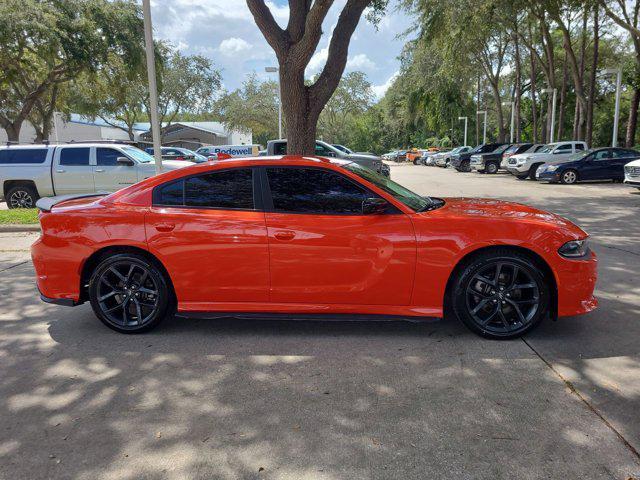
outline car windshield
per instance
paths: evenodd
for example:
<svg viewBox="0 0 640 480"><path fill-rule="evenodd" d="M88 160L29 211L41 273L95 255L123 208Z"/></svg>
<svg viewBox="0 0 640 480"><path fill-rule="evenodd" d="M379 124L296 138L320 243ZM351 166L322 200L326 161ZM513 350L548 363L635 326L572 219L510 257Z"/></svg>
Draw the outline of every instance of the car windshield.
<svg viewBox="0 0 640 480"><path fill-rule="evenodd" d="M567 158L567 160L573 161L575 160L579 160L593 153L593 150L585 150L587 151L582 151L574 154Z"/></svg>
<svg viewBox="0 0 640 480"><path fill-rule="evenodd" d="M411 191L386 177L356 163L351 162L342 167L366 180L391 195L397 200L417 212L424 211L430 208L435 202L428 197L423 197Z"/></svg>
<svg viewBox="0 0 640 480"><path fill-rule="evenodd" d="M492 153L502 153L509 148L509 145L507 144L505 145L503 145L495 149Z"/></svg>
<svg viewBox="0 0 640 480"><path fill-rule="evenodd" d="M154 162L154 157L143 151L137 148L128 146L121 148L125 153L136 160L141 163L149 163Z"/></svg>
<svg viewBox="0 0 640 480"><path fill-rule="evenodd" d="M535 152L538 153L548 153L558 144L550 144Z"/></svg>

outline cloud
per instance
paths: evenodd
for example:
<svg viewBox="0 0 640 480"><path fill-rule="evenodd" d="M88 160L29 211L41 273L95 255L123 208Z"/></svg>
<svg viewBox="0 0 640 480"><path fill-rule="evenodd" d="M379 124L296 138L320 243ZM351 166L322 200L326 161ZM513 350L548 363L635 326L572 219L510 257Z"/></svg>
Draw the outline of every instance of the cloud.
<svg viewBox="0 0 640 480"><path fill-rule="evenodd" d="M349 58L347 62L346 68L352 70L361 70L366 71L375 69L376 65L365 53L361 53Z"/></svg>
<svg viewBox="0 0 640 480"><path fill-rule="evenodd" d="M152 0L152 15L155 37L170 42L186 54L199 54L211 59L216 67L221 69L225 86L230 89L238 88L245 80L247 75L255 72L267 78L263 67L277 64L275 54L262 35L246 5L246 0ZM348 70L364 70L372 83L382 89L392 73L399 69L398 57L406 40L397 40L396 35L405 30L412 20L404 13L389 9L379 30L362 18L357 27L349 47ZM307 78L319 73L326 62L331 34L346 0L336 0L329 12L323 25L324 33L306 71ZM281 0L267 0L267 5L280 26L285 27L289 16L288 2Z"/></svg>
<svg viewBox="0 0 640 480"><path fill-rule="evenodd" d="M387 81L380 85L374 85L372 88L374 94L377 99L381 99L389 88L397 78L399 75L399 71L395 71L387 80Z"/></svg>
<svg viewBox="0 0 640 480"><path fill-rule="evenodd" d="M223 40L220 44L219 48L220 52L226 55L231 55L246 51L251 49L252 45L244 39L237 37L231 37Z"/></svg>

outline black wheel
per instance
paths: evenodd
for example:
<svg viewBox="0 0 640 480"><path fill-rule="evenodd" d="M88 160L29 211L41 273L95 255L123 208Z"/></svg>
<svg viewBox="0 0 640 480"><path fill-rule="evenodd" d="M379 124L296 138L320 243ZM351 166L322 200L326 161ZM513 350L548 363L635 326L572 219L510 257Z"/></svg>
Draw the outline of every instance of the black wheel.
<svg viewBox="0 0 640 480"><path fill-rule="evenodd" d="M530 180L536 180L536 173L538 169L542 164L538 163L540 164L533 164L529 170L528 176ZM527 176L523 177L526 178L526 177Z"/></svg>
<svg viewBox="0 0 640 480"><path fill-rule="evenodd" d="M6 196L7 207L11 209L20 208L34 208L39 197L36 191L33 187L26 185L19 185L21 186L16 186L9 189Z"/></svg>
<svg viewBox="0 0 640 480"><path fill-rule="evenodd" d="M501 250L480 255L464 268L454 282L452 304L457 317L470 329L481 336L494 339L508 339L518 337L533 329L549 314L550 296L548 283L540 269L528 256L508 250Z"/></svg>
<svg viewBox="0 0 640 480"><path fill-rule="evenodd" d="M497 164L493 162L490 162L485 165L485 172L489 174L495 174L497 173L499 168Z"/></svg>
<svg viewBox="0 0 640 480"><path fill-rule="evenodd" d="M138 333L152 329L168 314L170 303L170 292L165 277L158 267L141 255L133 254L116 254L107 257L97 266L89 282L89 298L95 314L107 326L119 332L126 333Z"/></svg>
<svg viewBox="0 0 640 480"><path fill-rule="evenodd" d="M523 175L525 176L519 175L518 175L515 177L519 180L526 180L528 177L528 175Z"/></svg>
<svg viewBox="0 0 640 480"><path fill-rule="evenodd" d="M577 182L578 178L577 172L574 170L570 169L562 173L561 178L561 183L566 184L573 184Z"/></svg>
<svg viewBox="0 0 640 480"><path fill-rule="evenodd" d="M458 171L466 172L470 172L471 170L470 165L470 161L466 160L468 161L463 161L460 166L460 170Z"/></svg>

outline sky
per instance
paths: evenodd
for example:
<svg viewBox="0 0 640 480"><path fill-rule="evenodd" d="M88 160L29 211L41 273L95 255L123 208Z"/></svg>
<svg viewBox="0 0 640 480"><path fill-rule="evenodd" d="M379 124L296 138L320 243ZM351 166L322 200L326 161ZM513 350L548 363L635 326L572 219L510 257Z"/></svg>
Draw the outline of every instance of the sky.
<svg viewBox="0 0 640 480"><path fill-rule="evenodd" d="M255 24L244 0L156 0L151 2L154 37L169 41L184 54L198 54L208 57L222 73L224 89L232 90L241 86L247 75L253 72L265 80L276 75L264 72L265 66L277 66L275 55ZM348 62L345 72L358 70L364 72L373 86L374 92L378 98L382 96L397 74L399 67L398 56L406 40L395 38L411 25L411 19L404 13L391 10L381 20L377 29L363 17L354 33L349 49ZM323 23L323 35L316 51L309 64L306 75L311 76L320 72L325 62L331 33L345 0L336 0ZM285 28L288 18L288 2L281 0L267 2L277 22Z"/></svg>

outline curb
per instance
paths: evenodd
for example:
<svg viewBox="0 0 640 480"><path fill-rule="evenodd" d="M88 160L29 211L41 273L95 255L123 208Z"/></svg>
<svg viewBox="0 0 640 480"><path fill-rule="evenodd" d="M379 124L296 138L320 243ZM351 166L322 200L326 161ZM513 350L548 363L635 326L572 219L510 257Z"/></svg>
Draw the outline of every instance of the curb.
<svg viewBox="0 0 640 480"><path fill-rule="evenodd" d="M10 224L8 225L0 225L0 233L9 233L30 232L40 232L40 224Z"/></svg>

